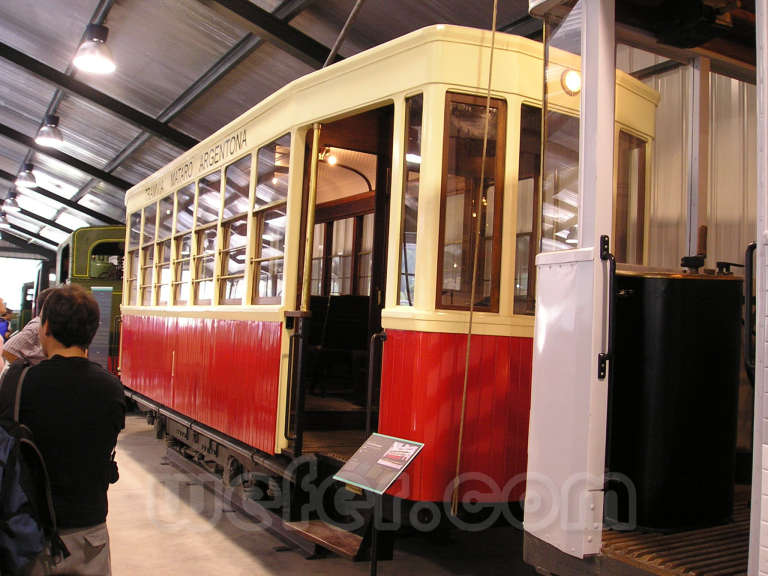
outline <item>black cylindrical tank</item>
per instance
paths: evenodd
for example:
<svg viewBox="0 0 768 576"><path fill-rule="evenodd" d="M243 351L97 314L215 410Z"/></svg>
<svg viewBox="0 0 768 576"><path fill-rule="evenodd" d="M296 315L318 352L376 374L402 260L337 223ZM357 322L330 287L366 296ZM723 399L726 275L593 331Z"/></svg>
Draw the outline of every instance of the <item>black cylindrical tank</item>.
<svg viewBox="0 0 768 576"><path fill-rule="evenodd" d="M732 515L738 395L742 281L738 277L623 270L619 267L616 279L616 316L613 373L609 395L606 498L605 503L606 525L616 521L654 530L671 530L709 525L727 521Z"/></svg>

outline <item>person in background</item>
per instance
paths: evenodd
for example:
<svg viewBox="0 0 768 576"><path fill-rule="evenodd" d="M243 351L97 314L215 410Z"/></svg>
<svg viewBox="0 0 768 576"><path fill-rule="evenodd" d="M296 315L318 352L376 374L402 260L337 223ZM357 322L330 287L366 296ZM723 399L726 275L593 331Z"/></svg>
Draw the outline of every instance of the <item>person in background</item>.
<svg viewBox="0 0 768 576"><path fill-rule="evenodd" d="M4 300L0 297L0 338L2 338L3 342L7 339L10 334L10 313L5 304Z"/></svg>
<svg viewBox="0 0 768 576"><path fill-rule="evenodd" d="M46 358L39 339L40 319L39 315L48 297L55 288L49 288L39 293L36 303L36 307L37 315L26 324L23 329L8 339L5 343L2 352L2 357L6 362L11 363L20 358L26 360L32 365L37 364Z"/></svg>
<svg viewBox="0 0 768 576"><path fill-rule="evenodd" d="M106 523L108 485L117 480L117 470L113 457L118 435L125 423L125 408L122 385L117 378L87 358L87 350L99 326L99 307L90 292L75 284L53 289L40 312L39 339L47 359L28 369L21 391L19 421L30 429L47 466L54 508L61 537L71 555L55 566L40 558L32 568L31 574L111 574L110 546ZM17 386L8 386L9 378L18 378L24 364L17 360L6 372L0 392L0 419L12 415Z"/></svg>

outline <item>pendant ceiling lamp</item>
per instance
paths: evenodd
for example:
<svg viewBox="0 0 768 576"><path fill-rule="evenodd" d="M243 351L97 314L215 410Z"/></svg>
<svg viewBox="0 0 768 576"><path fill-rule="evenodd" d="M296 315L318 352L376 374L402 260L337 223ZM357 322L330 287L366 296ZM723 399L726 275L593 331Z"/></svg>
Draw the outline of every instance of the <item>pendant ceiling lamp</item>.
<svg viewBox="0 0 768 576"><path fill-rule="evenodd" d="M37 182L33 172L33 164L29 163L24 165L24 170L18 174L15 185L20 188L31 188L37 186Z"/></svg>
<svg viewBox="0 0 768 576"><path fill-rule="evenodd" d="M43 126L41 127L35 140L37 144L45 147L60 148L63 142L62 133L58 127L59 121L59 117L55 115L46 115L44 121Z"/></svg>
<svg viewBox="0 0 768 576"><path fill-rule="evenodd" d="M108 35L108 27L96 24L89 24L86 29L86 38L79 48L74 58L73 63L77 68L85 72L96 74L108 74L114 72L116 66L112 58L111 52L106 44L106 40Z"/></svg>

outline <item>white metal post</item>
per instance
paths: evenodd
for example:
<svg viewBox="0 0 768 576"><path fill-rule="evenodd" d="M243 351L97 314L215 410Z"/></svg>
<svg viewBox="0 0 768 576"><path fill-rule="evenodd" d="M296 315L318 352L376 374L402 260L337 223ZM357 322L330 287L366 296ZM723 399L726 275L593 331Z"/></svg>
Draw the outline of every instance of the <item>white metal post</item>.
<svg viewBox="0 0 768 576"><path fill-rule="evenodd" d="M765 0L758 0L756 4L757 108L757 217L756 228L757 246L755 266L755 274L757 302L756 319L756 340L753 459L752 494L750 532L749 564L748 573L752 575L768 575L768 487L768 472L764 469L768 463L763 457L768 449L768 439L764 436L767 430L763 406L767 399L765 388L766 375L765 371L767 346L766 341L766 287L766 275L768 271L767 253L768 239L768 143L768 42L768 7ZM744 311L749 314L749 302Z"/></svg>

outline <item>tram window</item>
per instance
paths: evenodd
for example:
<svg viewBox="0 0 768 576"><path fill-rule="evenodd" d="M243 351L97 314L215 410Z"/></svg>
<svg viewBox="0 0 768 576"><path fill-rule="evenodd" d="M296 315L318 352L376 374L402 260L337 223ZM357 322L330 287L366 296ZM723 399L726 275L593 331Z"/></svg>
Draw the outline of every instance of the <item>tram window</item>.
<svg viewBox="0 0 768 576"><path fill-rule="evenodd" d="M226 173L224 195L223 219L227 219L236 216L246 214L248 210L249 187L251 168L251 156L249 155L230 165L226 169Z"/></svg>
<svg viewBox="0 0 768 576"><path fill-rule="evenodd" d="M267 210L264 215L263 222L263 228L261 236L262 243L260 252L261 256L258 260L258 297L260 301L278 301L283 292L283 254L285 239L285 205L278 208Z"/></svg>
<svg viewBox="0 0 768 576"><path fill-rule="evenodd" d="M407 145L405 157L401 231L400 266L399 289L399 304L413 306L416 274L416 251L417 223L420 176L423 95L420 94L406 99L406 123Z"/></svg>
<svg viewBox="0 0 768 576"><path fill-rule="evenodd" d="M221 278L219 302L223 304L241 304L244 296L246 259L248 202L251 167L251 156L249 155L226 167L225 180L223 216L225 220L222 224L221 241Z"/></svg>
<svg viewBox="0 0 768 576"><path fill-rule="evenodd" d="M257 160L257 178L252 211L255 236L254 254L252 260L254 277L252 303L280 303L284 288L284 273L283 267L285 239L286 213L286 201L288 193L291 134L286 134L259 150Z"/></svg>
<svg viewBox="0 0 768 576"><path fill-rule="evenodd" d="M188 302L191 276L190 268L191 254L191 246L192 240L191 233L187 233L176 238L177 256L174 266L174 303L178 305L186 304Z"/></svg>
<svg viewBox="0 0 768 576"><path fill-rule="evenodd" d="M192 237L191 232L194 220L195 183L191 183L176 191L176 213L174 242L176 249L176 255L173 261L172 291L173 295L173 304L178 305L188 304L191 278L191 253Z"/></svg>
<svg viewBox="0 0 768 576"><path fill-rule="evenodd" d="M354 251L355 218L346 218L333 222L332 235L330 270L331 275L330 294L335 295L347 295L352 294L352 259Z"/></svg>
<svg viewBox="0 0 768 576"><path fill-rule="evenodd" d="M621 130L619 136L617 187L615 205L615 239L614 246L617 262L636 264L643 264L645 199L646 142Z"/></svg>
<svg viewBox="0 0 768 576"><path fill-rule="evenodd" d="M196 230L197 252L195 258L195 267L196 277L194 281L195 304L212 304L214 270L215 266L215 256L217 233L216 224L201 229Z"/></svg>
<svg viewBox="0 0 768 576"><path fill-rule="evenodd" d="M535 310L535 264L538 217L538 189L541 147L541 109L528 105L521 105L519 166L518 171L516 245L515 268L514 313L519 314L533 315Z"/></svg>
<svg viewBox="0 0 768 576"><path fill-rule="evenodd" d="M579 118L556 112L548 111L546 122L547 135L543 171L541 223L541 251L566 250L576 248L578 244L578 185L579 163Z"/></svg>
<svg viewBox="0 0 768 576"><path fill-rule="evenodd" d="M360 240L360 247L357 257L358 261L357 274L357 294L360 295L370 296L372 261L372 255L374 224L374 213L369 213L361 217L362 223L362 234Z"/></svg>
<svg viewBox="0 0 768 576"><path fill-rule="evenodd" d="M195 184L191 183L176 192L176 200L177 208L175 228L175 233L178 234L192 230L194 209L195 189Z"/></svg>
<svg viewBox="0 0 768 576"><path fill-rule="evenodd" d="M89 277L94 278L114 281L123 279L123 270L124 242L100 242L93 247L90 254L89 271Z"/></svg>
<svg viewBox="0 0 768 576"><path fill-rule="evenodd" d="M446 97L446 112L439 252L437 308L468 309L472 292L472 273L474 265L476 218L480 218L481 245L478 250L477 275L474 308L493 312L498 311L499 289L503 167L505 142L506 106L503 100L491 99L485 169L481 170L486 107L485 98L448 93Z"/></svg>
<svg viewBox="0 0 768 576"><path fill-rule="evenodd" d="M153 283L155 239L157 210L156 204L152 204L144 208L143 229L142 236L140 286L140 301L143 306L151 305L152 301L152 283Z"/></svg>
<svg viewBox="0 0 768 576"><path fill-rule="evenodd" d="M138 278L139 264L139 251L141 223L141 211L130 214L128 220L129 224L128 245L128 271L126 287L127 291L125 298L126 305L135 305L137 301Z"/></svg>
<svg viewBox="0 0 768 576"><path fill-rule="evenodd" d="M198 193L196 223L198 227L216 221L218 218L220 206L221 194L220 190L221 178L221 172L217 171L199 180L198 185Z"/></svg>
<svg viewBox="0 0 768 576"><path fill-rule="evenodd" d="M169 296L171 249L171 238L173 223L173 195L162 198L158 203L157 260L156 264L157 268L157 283L155 287L157 305L167 305L169 302Z"/></svg>
<svg viewBox="0 0 768 576"><path fill-rule="evenodd" d="M311 291L311 295L323 295L323 286L325 255L325 235L326 225L323 223L317 223L314 227L312 259L312 268Z"/></svg>
<svg viewBox="0 0 768 576"><path fill-rule="evenodd" d="M224 304L241 304L244 293L244 277L246 265L247 227L247 216L243 215L222 225L222 276L220 302Z"/></svg>
<svg viewBox="0 0 768 576"><path fill-rule="evenodd" d="M129 250L131 250L139 247L140 243L141 223L141 211L131 214L129 221Z"/></svg>

